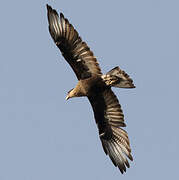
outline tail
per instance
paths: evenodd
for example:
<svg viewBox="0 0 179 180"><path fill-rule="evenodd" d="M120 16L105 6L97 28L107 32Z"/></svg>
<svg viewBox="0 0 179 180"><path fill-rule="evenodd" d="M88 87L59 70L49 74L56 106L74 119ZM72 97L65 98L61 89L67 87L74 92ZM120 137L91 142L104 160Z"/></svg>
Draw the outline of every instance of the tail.
<svg viewBox="0 0 179 180"><path fill-rule="evenodd" d="M118 67L115 67L106 74L101 76L104 81L105 81L106 85L120 88L135 88L135 84L134 86L133 81L126 72L122 70Z"/></svg>

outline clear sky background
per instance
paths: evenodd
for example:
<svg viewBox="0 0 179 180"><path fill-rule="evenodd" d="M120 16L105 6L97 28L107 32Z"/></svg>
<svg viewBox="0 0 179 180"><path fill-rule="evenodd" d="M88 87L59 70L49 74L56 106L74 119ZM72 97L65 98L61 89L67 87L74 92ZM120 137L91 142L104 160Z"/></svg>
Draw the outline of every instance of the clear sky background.
<svg viewBox="0 0 179 180"><path fill-rule="evenodd" d="M7 0L1 1L0 12L0 102L0 180L51 180L76 179L95 180L99 179L108 180L125 180L178 179L179 123L179 69L179 0L129 0L103 1L91 0L87 1L81 0L28 1L20 0L15 1ZM109 158L104 154L99 137L92 110L86 98L76 98L65 101L66 93L76 85L77 80L73 72L61 55L51 38L48 29L45 3L48 3L67 17L90 47L97 58L103 71L106 72L118 65L132 77L137 89L113 89L118 97L125 115L126 129L129 134L134 160L126 174L121 175L119 170L115 168Z"/></svg>

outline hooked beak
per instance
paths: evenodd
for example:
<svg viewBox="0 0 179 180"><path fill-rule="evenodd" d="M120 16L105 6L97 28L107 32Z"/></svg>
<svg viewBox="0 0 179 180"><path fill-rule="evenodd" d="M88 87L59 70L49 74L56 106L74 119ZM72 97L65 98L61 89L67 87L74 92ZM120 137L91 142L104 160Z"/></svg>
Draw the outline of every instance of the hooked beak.
<svg viewBox="0 0 179 180"><path fill-rule="evenodd" d="M69 98L68 94L65 99L68 100Z"/></svg>

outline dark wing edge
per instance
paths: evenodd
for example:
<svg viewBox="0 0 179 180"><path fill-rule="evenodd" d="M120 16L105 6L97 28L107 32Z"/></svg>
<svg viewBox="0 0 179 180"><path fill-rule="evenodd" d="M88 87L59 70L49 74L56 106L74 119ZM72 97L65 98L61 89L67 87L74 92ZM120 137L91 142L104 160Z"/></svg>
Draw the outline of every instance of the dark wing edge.
<svg viewBox="0 0 179 180"><path fill-rule="evenodd" d="M131 150L128 135L126 131L121 128L126 126L124 122L124 116L121 107L117 98L111 89L106 89L103 93L95 95L88 97L93 109L96 122L98 126L100 139L104 150L107 155L109 155L110 158L115 166L117 166L121 172L121 173L126 172L126 167L130 167L127 157L133 162L133 158L131 154Z"/></svg>
<svg viewBox="0 0 179 180"><path fill-rule="evenodd" d="M93 55L93 53L90 49L85 42L84 43L78 34L78 33L74 28L64 16L61 12L59 17L58 13L47 4L47 13L49 25L49 31L55 43L60 50L62 54L74 71L78 79L78 80L88 78L95 74L101 75L102 74L98 63L96 59Z"/></svg>

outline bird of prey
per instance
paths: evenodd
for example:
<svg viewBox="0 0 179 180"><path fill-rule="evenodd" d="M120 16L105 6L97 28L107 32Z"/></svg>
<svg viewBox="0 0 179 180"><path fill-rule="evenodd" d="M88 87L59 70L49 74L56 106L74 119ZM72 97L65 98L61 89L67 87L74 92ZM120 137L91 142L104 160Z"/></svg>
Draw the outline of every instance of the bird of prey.
<svg viewBox="0 0 179 180"><path fill-rule="evenodd" d="M131 78L122 70L118 67L114 68L107 73L103 75L95 56L94 57L93 53L87 45L81 38L78 33L73 26L64 16L61 12L59 16L55 9L48 5L47 6L47 13L49 26L49 30L50 34L56 45L60 50L62 54L65 59L69 64L75 73L77 77L78 81L76 87L69 91L66 99L77 97L86 96L91 104L93 110L96 123L99 131L99 135L103 148L105 152L110 158L115 166L117 166L121 172L121 173L126 172L126 167L130 167L127 157L132 161L131 149L127 132L121 128L127 126L124 122L124 116L120 105L118 100L116 96L111 89L111 87L126 88L133 88L135 87Z"/></svg>

